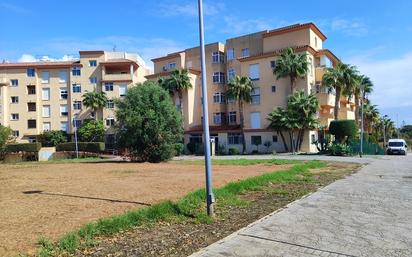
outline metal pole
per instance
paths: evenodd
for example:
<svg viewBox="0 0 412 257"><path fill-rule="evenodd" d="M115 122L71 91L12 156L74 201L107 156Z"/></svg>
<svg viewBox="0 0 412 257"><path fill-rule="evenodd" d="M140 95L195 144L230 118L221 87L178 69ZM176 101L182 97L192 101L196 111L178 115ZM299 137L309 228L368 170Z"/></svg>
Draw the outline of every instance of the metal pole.
<svg viewBox="0 0 412 257"><path fill-rule="evenodd" d="M363 145L364 127L364 91L363 93L364 89L362 85L361 91L362 89L361 100L361 127L360 144L360 150L359 154L362 159L363 151Z"/></svg>
<svg viewBox="0 0 412 257"><path fill-rule="evenodd" d="M207 214L210 216L214 216L213 204L215 201L212 189L212 175L211 162L210 153L211 155L210 146L210 140L209 127L208 112L207 89L206 71L205 56L204 36L203 13L203 5L202 0L198 0L199 24L200 49L201 65L202 96L203 121L204 139L205 165L206 178L207 208Z"/></svg>
<svg viewBox="0 0 412 257"><path fill-rule="evenodd" d="M75 130L74 129L75 139L75 145L76 153L76 157L79 158L78 147L77 131L76 119L74 118L78 117L76 115L73 119L74 126Z"/></svg>

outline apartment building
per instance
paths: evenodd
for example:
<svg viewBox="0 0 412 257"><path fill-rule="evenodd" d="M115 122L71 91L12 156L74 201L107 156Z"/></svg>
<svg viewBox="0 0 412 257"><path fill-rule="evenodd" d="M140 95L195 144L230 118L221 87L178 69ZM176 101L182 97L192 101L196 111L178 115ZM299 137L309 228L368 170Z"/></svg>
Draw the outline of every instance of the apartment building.
<svg viewBox="0 0 412 257"><path fill-rule="evenodd" d="M290 82L287 78L277 80L272 71L280 55L285 48L292 47L296 52L306 53L310 64L308 73L304 79L299 79L296 86L298 90L303 90L307 93L316 92L320 104L319 117L322 125L328 126L333 117L333 108L335 100L334 92L329 92L321 87L321 80L326 68L336 64L339 60L330 50L322 48L326 37L313 22L289 26L268 31L262 31L234 38L227 39L225 44L219 43L213 43L205 46L209 111L210 133L217 143L227 147L236 147L241 150L241 140L238 103L224 97L227 89L227 81L236 75L249 77L253 82L252 102L244 106L246 151L251 152L255 150L266 151L265 142L271 142L270 150L280 152L285 151L280 136L275 132L268 128L267 116L275 107L285 107L287 103L287 98L290 93ZM202 99L200 73L200 55L199 48L195 47L153 59L154 65L154 73L145 77L150 80L156 80L161 77L168 76L171 70L178 69L188 69L193 87L184 94L181 104L176 96L173 101L182 111L184 118L185 142L202 142L202 114L201 105ZM340 101L340 110L339 117L343 119L354 119L355 104L342 97ZM315 152L316 148L312 143L317 137L317 131L305 131L302 151ZM262 142L259 149L251 142Z"/></svg>
<svg viewBox="0 0 412 257"><path fill-rule="evenodd" d="M31 142L36 141L37 136L44 131L53 130L63 130L70 134L74 132L75 126L80 126L85 119L97 118L104 121L107 131L107 141L111 141L113 132L111 128L114 123L114 99L123 97L128 88L136 83L144 81L148 71L139 55L122 52L87 51L80 51L78 60L72 61L48 61L17 63L0 63L0 123L11 128L17 142ZM106 107L96 113L82 105L83 94L90 91L105 92L109 100Z"/></svg>

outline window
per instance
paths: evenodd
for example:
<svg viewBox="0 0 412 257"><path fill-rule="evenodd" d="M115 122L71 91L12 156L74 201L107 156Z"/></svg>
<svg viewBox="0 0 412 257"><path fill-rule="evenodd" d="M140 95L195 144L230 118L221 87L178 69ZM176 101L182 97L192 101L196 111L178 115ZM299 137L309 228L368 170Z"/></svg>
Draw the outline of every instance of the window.
<svg viewBox="0 0 412 257"><path fill-rule="evenodd" d="M228 119L229 123L231 124L235 124L236 122L236 112L229 112Z"/></svg>
<svg viewBox="0 0 412 257"><path fill-rule="evenodd" d="M27 71L27 76L30 77L35 77L35 69L33 68L28 68Z"/></svg>
<svg viewBox="0 0 412 257"><path fill-rule="evenodd" d="M72 75L75 76L80 76L81 75L81 71L79 67L73 67L72 71Z"/></svg>
<svg viewBox="0 0 412 257"><path fill-rule="evenodd" d="M16 79L12 79L11 82L11 86L13 87L17 87L18 85L18 80Z"/></svg>
<svg viewBox="0 0 412 257"><path fill-rule="evenodd" d="M50 106L48 105L44 105L42 108L42 117L50 117Z"/></svg>
<svg viewBox="0 0 412 257"><path fill-rule="evenodd" d="M222 72L214 72L213 75L213 83L217 84L221 84L225 83L225 74Z"/></svg>
<svg viewBox="0 0 412 257"><path fill-rule="evenodd" d="M254 104L260 104L260 88L258 87L254 88L253 88L251 92L251 103Z"/></svg>
<svg viewBox="0 0 412 257"><path fill-rule="evenodd" d="M75 93L81 93L81 85L79 84L73 84L72 87L72 92Z"/></svg>
<svg viewBox="0 0 412 257"><path fill-rule="evenodd" d="M242 144L242 137L241 133L228 133L228 144Z"/></svg>
<svg viewBox="0 0 412 257"><path fill-rule="evenodd" d="M81 110L82 108L82 102L80 101L74 101L73 104L73 109L76 110Z"/></svg>
<svg viewBox="0 0 412 257"><path fill-rule="evenodd" d="M27 122L28 125L28 129L31 129L36 128L36 120L34 119L29 119Z"/></svg>
<svg viewBox="0 0 412 257"><path fill-rule="evenodd" d="M12 132L12 136L15 137L19 137L19 130L13 130Z"/></svg>
<svg viewBox="0 0 412 257"><path fill-rule="evenodd" d="M171 70L176 69L176 62L169 62L168 65L168 69Z"/></svg>
<svg viewBox="0 0 412 257"><path fill-rule="evenodd" d="M107 103L107 108L109 109L113 109L114 107L114 101L112 100L108 100Z"/></svg>
<svg viewBox="0 0 412 257"><path fill-rule="evenodd" d="M113 83L105 83L105 91L113 91Z"/></svg>
<svg viewBox="0 0 412 257"><path fill-rule="evenodd" d="M27 103L28 111L29 112L36 112L36 103Z"/></svg>
<svg viewBox="0 0 412 257"><path fill-rule="evenodd" d="M68 122L60 122L60 128L62 131L69 132L68 129L69 129Z"/></svg>
<svg viewBox="0 0 412 257"><path fill-rule="evenodd" d="M68 97L68 93L67 88L60 88L60 99L67 99Z"/></svg>
<svg viewBox="0 0 412 257"><path fill-rule="evenodd" d="M49 75L50 77L49 71L42 71L42 76L41 83L46 84L50 83L49 82Z"/></svg>
<svg viewBox="0 0 412 257"><path fill-rule="evenodd" d="M262 144L262 140L261 136L251 136L251 144L254 145L260 145Z"/></svg>
<svg viewBox="0 0 412 257"><path fill-rule="evenodd" d="M241 50L241 57L248 57L250 55L249 50L249 48L245 48Z"/></svg>
<svg viewBox="0 0 412 257"><path fill-rule="evenodd" d="M123 84L122 84L120 85L119 86L119 95L120 97L124 97L126 94L127 89L127 85Z"/></svg>
<svg viewBox="0 0 412 257"><path fill-rule="evenodd" d="M19 114L17 113L12 113L10 119L13 121L19 120Z"/></svg>
<svg viewBox="0 0 412 257"><path fill-rule="evenodd" d="M228 80L230 80L235 77L236 74L234 68L229 68L228 71Z"/></svg>
<svg viewBox="0 0 412 257"><path fill-rule="evenodd" d="M89 66L92 67L96 67L97 65L97 61L95 60L89 60Z"/></svg>
<svg viewBox="0 0 412 257"><path fill-rule="evenodd" d="M114 124L114 118L107 118L106 121L106 126L113 126Z"/></svg>
<svg viewBox="0 0 412 257"><path fill-rule="evenodd" d="M253 64L249 65L249 76L251 80L259 80L260 77L260 73L259 64Z"/></svg>
<svg viewBox="0 0 412 257"><path fill-rule="evenodd" d="M225 97L224 93L219 92L215 92L217 93L214 93L213 98L214 103L225 103Z"/></svg>
<svg viewBox="0 0 412 257"><path fill-rule="evenodd" d="M42 99L43 101L47 101L50 100L50 88L43 88L42 91Z"/></svg>
<svg viewBox="0 0 412 257"><path fill-rule="evenodd" d="M235 52L233 48L229 48L228 50L227 48L227 60L231 60L235 59Z"/></svg>
<svg viewBox="0 0 412 257"><path fill-rule="evenodd" d="M271 92L275 93L276 91L276 87L277 86L273 85L271 87Z"/></svg>
<svg viewBox="0 0 412 257"><path fill-rule="evenodd" d="M278 136L277 135L273 135L272 138L272 142L274 143L278 142Z"/></svg>
<svg viewBox="0 0 412 257"><path fill-rule="evenodd" d="M73 121L73 125L75 128L79 128L82 124L82 120L78 119L74 119Z"/></svg>
<svg viewBox="0 0 412 257"><path fill-rule="evenodd" d="M219 51L220 52L213 52L212 55L212 62L215 63L224 63L224 53Z"/></svg>
<svg viewBox="0 0 412 257"><path fill-rule="evenodd" d="M251 128L254 129L259 129L261 128L260 121L261 123L260 118L260 112L251 112L250 114L250 118Z"/></svg>
<svg viewBox="0 0 412 257"><path fill-rule="evenodd" d="M61 70L63 71L59 71L59 83L63 83L67 82L67 71Z"/></svg>
<svg viewBox="0 0 412 257"><path fill-rule="evenodd" d="M11 96L11 103L18 103L19 101L19 100L18 96Z"/></svg>
<svg viewBox="0 0 412 257"><path fill-rule="evenodd" d="M214 113L213 116L213 120L215 124L224 124L226 120L225 113L221 112L217 113Z"/></svg>
<svg viewBox="0 0 412 257"><path fill-rule="evenodd" d="M60 116L68 116L68 106L66 105L60 105Z"/></svg>
<svg viewBox="0 0 412 257"><path fill-rule="evenodd" d="M276 62L277 61L273 60L271 61L270 62L270 66L272 70L276 67Z"/></svg>
<svg viewBox="0 0 412 257"><path fill-rule="evenodd" d="M49 122L44 122L43 125L43 131L50 131L51 129L51 123Z"/></svg>
<svg viewBox="0 0 412 257"><path fill-rule="evenodd" d="M90 84L97 84L97 77L91 77L89 78Z"/></svg>
<svg viewBox="0 0 412 257"><path fill-rule="evenodd" d="M30 95L32 95L36 94L36 89L34 85L28 85L27 88L27 93Z"/></svg>

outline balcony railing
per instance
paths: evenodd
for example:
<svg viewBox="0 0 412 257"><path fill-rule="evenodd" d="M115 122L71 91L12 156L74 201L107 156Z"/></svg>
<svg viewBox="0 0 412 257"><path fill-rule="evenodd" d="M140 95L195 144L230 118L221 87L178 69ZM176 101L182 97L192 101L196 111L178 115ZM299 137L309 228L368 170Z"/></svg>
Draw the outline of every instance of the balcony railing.
<svg viewBox="0 0 412 257"><path fill-rule="evenodd" d="M104 74L102 78L103 80L110 81L119 81L132 80L132 75L130 74L117 73L115 74Z"/></svg>

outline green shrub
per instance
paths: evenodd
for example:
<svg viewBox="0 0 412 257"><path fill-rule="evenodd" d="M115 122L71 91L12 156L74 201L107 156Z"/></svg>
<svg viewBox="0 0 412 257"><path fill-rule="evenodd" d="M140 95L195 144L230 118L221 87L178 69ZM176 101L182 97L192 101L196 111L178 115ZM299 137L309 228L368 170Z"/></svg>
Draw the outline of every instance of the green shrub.
<svg viewBox="0 0 412 257"><path fill-rule="evenodd" d="M12 144L7 144L5 148L5 152L11 153L22 152L38 152L42 146L40 142L35 142L37 143L30 143Z"/></svg>
<svg viewBox="0 0 412 257"><path fill-rule="evenodd" d="M103 122L104 121L92 120L85 120L83 124L79 127L77 132L79 137L79 140L85 142L100 142L104 141L105 129Z"/></svg>
<svg viewBox="0 0 412 257"><path fill-rule="evenodd" d="M355 120L335 120L330 123L329 130L330 133L335 136L335 139L337 143L343 143L351 139L355 138L356 135L358 130Z"/></svg>
<svg viewBox="0 0 412 257"><path fill-rule="evenodd" d="M0 124L0 152L2 152L4 150L7 143L10 139L12 132L12 130L8 127L6 127Z"/></svg>
<svg viewBox="0 0 412 257"><path fill-rule="evenodd" d="M352 152L351 147L345 144L333 144L329 149L329 151L330 155L335 156L344 156L351 155Z"/></svg>
<svg viewBox="0 0 412 257"><path fill-rule="evenodd" d="M154 162L164 161L170 159L175 154L175 145L180 142L183 137L183 130L181 113L177 111L176 107L171 100L169 92L159 86L156 82L147 81L129 89L123 99L117 101L117 112L116 110L117 123L118 143L119 147L127 149L132 160L143 162L145 161Z"/></svg>
<svg viewBox="0 0 412 257"><path fill-rule="evenodd" d="M105 150L105 146L103 142L78 142L78 149L79 151L92 152L101 152ZM56 147L56 151L76 151L76 146L75 142L68 142L70 143L66 143L58 144Z"/></svg>
<svg viewBox="0 0 412 257"><path fill-rule="evenodd" d="M240 153L241 152L237 149L239 148L235 148L231 147L228 149L228 154L231 155L239 155Z"/></svg>
<svg viewBox="0 0 412 257"><path fill-rule="evenodd" d="M217 154L220 155L226 155L226 150L225 145L221 144L218 144L217 147Z"/></svg>
<svg viewBox="0 0 412 257"><path fill-rule="evenodd" d="M180 156L180 155L184 154L184 144L180 143L176 143L175 146L175 154L176 156Z"/></svg>
<svg viewBox="0 0 412 257"><path fill-rule="evenodd" d="M58 130L54 130L56 131L46 131L39 135L38 139L44 147L52 147L58 145L58 144L67 142L68 136L66 132L64 131Z"/></svg>

